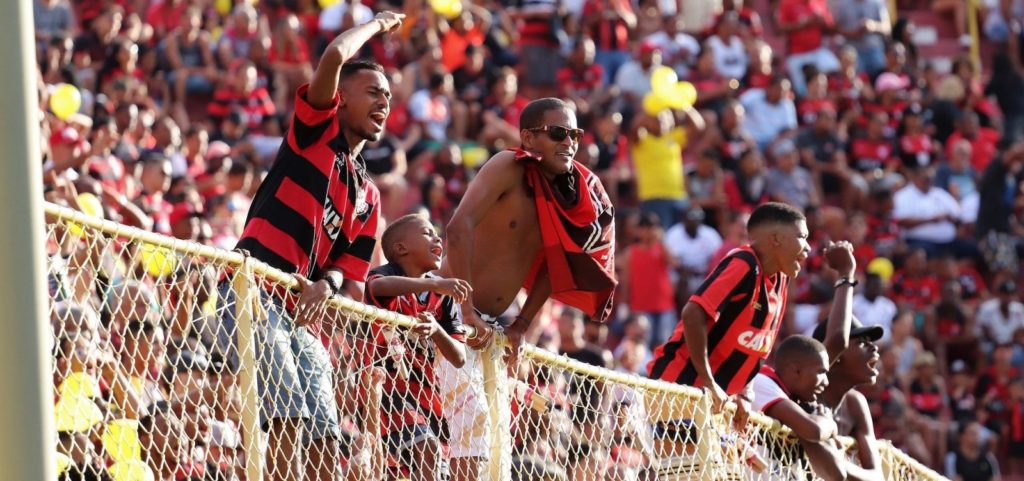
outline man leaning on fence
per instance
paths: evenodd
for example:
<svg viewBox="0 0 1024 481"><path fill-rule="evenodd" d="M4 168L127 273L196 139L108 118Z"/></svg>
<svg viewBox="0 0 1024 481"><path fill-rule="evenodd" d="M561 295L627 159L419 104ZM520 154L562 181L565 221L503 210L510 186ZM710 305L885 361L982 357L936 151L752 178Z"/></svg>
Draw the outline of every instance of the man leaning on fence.
<svg viewBox="0 0 1024 481"><path fill-rule="evenodd" d="M269 319L257 321L257 348L262 426L269 431L267 454L268 480L333 479L338 463L339 424L330 357L319 337L319 325L328 297L338 293L344 280L364 282L375 246L379 214L379 192L367 176L359 154L366 140L380 140L390 108L390 88L382 68L374 62L352 59L372 36L397 30L404 15L383 11L372 21L343 32L329 44L310 83L298 88L292 125L268 175L255 196L237 248L278 269L293 274L299 282L299 297L272 292L264 302ZM227 324L233 324L230 290L225 282L221 289ZM235 326L226 325L225 334L231 335Z"/></svg>

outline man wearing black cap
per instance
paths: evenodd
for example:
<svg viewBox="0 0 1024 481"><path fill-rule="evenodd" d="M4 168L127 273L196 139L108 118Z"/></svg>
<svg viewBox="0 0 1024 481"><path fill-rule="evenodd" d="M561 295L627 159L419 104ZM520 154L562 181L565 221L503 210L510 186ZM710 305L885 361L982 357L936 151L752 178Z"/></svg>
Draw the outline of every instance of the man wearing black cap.
<svg viewBox="0 0 1024 481"><path fill-rule="evenodd" d="M851 321L849 335L850 345L832 360L828 375L828 385L817 399L819 404L832 411L839 429L837 434L854 437L859 465L849 462L840 450L827 443L801 442L816 473L824 479L882 480L881 463L874 433L874 428L867 401L861 393L853 388L860 385L875 383L878 375L879 356L876 341L882 337L884 330L879 326L864 326L855 316ZM813 337L823 342L827 335L829 321L825 320L814 330Z"/></svg>

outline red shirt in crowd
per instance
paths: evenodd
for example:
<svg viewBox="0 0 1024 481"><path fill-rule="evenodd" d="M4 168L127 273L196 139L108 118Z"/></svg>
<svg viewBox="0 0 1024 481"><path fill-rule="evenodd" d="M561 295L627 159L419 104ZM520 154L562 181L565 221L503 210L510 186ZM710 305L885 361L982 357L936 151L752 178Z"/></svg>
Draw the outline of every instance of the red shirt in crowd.
<svg viewBox="0 0 1024 481"><path fill-rule="evenodd" d="M469 45L481 46L484 42L484 34L477 28L475 27L461 34L454 28L449 29L447 33L441 38L441 51L442 53L441 62L448 72L453 72L463 66L467 60L466 49Z"/></svg>
<svg viewBox="0 0 1024 481"><path fill-rule="evenodd" d="M849 159L850 167L861 172L867 172L876 169L884 169L892 167L898 167L899 163L893 143L884 139L877 139L859 138L852 141L850 145L850 155Z"/></svg>
<svg viewBox="0 0 1024 481"><path fill-rule="evenodd" d="M968 139L971 145L972 149L971 163L976 172L983 172L991 160L996 156L997 150L997 145L1000 138L999 132L993 129L980 126L974 140ZM965 137L958 131L954 131L947 140L946 145L946 152L947 158L952 157L953 145Z"/></svg>
<svg viewBox="0 0 1024 481"><path fill-rule="evenodd" d="M798 117L801 124L806 125L812 124L818 113L823 110L828 109L834 112L838 111L836 104L831 99L825 98L823 99L805 99L800 101L797 107Z"/></svg>
<svg viewBox="0 0 1024 481"><path fill-rule="evenodd" d="M583 72L578 72L571 67L567 66L560 68L557 73L556 77L559 89L559 95L563 97L570 97L569 92L576 92L583 95L589 94L602 86L604 73L603 67L595 63L586 68Z"/></svg>
<svg viewBox="0 0 1024 481"><path fill-rule="evenodd" d="M740 25L749 30L751 35L755 37L761 36L763 31L758 13L749 7L744 6L737 12ZM704 37L711 37L717 30L722 18L727 12L723 11L717 13L704 32Z"/></svg>
<svg viewBox="0 0 1024 481"><path fill-rule="evenodd" d="M632 13L632 7L629 1L617 0L587 0L584 6L582 15L586 17L592 15L600 15L600 19L591 26L588 33L595 43L597 50L611 50L623 51L628 49L629 33L629 27L620 16L616 15L612 18L604 18L605 11L616 9ZM612 6L613 2L618 3L618 6Z"/></svg>
<svg viewBox="0 0 1024 481"><path fill-rule="evenodd" d="M178 28L181 22L184 13L191 3L183 0L177 6L171 5L171 1L167 0L151 5L146 13L145 20L154 30L156 38L160 38L170 32Z"/></svg>
<svg viewBox="0 0 1024 481"><path fill-rule="evenodd" d="M257 132L261 130L261 124L264 118L276 113L276 108L266 88L259 87L246 94L232 88L222 88L215 91L212 101L208 105L208 115L219 125L231 112L237 112L241 114L243 124L252 132Z"/></svg>
<svg viewBox="0 0 1024 481"><path fill-rule="evenodd" d="M927 166L932 164L934 160L932 155L934 142L928 134L924 133L905 135L900 138L900 154L905 165Z"/></svg>
<svg viewBox="0 0 1024 481"><path fill-rule="evenodd" d="M310 55L308 45L303 37L296 37L296 44L291 48L283 44L281 45L273 44L268 52L268 61L272 64L278 62L284 63L290 65L298 65L309 64L310 60Z"/></svg>
<svg viewBox="0 0 1024 481"><path fill-rule="evenodd" d="M896 274L893 278L892 286L893 298L898 304L907 303L917 309L924 309L928 307L938 298L941 291L941 286L937 279L934 275L928 274L917 276L909 276L901 272Z"/></svg>
<svg viewBox="0 0 1024 481"><path fill-rule="evenodd" d="M626 255L629 260L628 280L629 292L629 304L631 311L651 313L658 313L674 310L673 289L669 274L670 265L667 251L661 242L653 242L650 246L637 243L630 245L627 249Z"/></svg>
<svg viewBox="0 0 1024 481"><path fill-rule="evenodd" d="M815 16L822 17L827 26L834 24L832 15L825 0L782 0L779 7L779 14L780 22L785 24L796 23L802 23ZM819 26L805 26L805 27L790 31L787 36L789 54L798 54L813 51L821 47L823 43L824 29Z"/></svg>

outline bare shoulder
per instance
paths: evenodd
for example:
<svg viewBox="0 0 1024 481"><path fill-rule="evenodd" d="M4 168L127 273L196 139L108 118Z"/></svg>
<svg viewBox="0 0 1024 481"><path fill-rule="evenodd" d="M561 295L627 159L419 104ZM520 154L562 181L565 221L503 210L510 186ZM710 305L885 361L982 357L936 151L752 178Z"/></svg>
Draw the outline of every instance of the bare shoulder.
<svg viewBox="0 0 1024 481"><path fill-rule="evenodd" d="M485 188L492 189L496 187L507 187L519 182L522 178L524 171L524 167L517 161L513 152L507 151L503 151L496 154L484 163L479 172L470 184L469 188Z"/></svg>
<svg viewBox="0 0 1024 481"><path fill-rule="evenodd" d="M845 409L851 420L855 431L866 432L873 433L873 425L867 400L862 393L856 390L850 390L845 396L844 403Z"/></svg>

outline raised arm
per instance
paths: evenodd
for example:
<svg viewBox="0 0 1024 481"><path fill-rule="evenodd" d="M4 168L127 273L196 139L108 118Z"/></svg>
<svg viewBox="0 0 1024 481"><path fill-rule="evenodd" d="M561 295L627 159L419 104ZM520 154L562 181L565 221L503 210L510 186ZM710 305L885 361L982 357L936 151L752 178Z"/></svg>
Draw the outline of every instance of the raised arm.
<svg viewBox="0 0 1024 481"><path fill-rule="evenodd" d="M339 35L328 45L317 66L307 94L307 100L312 107L319 109L326 109L331 105L338 87L340 70L343 64L355 56L365 43L378 33L395 31L401 24L404 15L386 11L375 15L374 21L346 30Z"/></svg>
<svg viewBox="0 0 1024 481"><path fill-rule="evenodd" d="M829 357L830 364L834 364L840 355L849 345L852 314L853 285L849 282L843 282L836 287L824 343ZM856 262L854 257L852 244L844 241L826 246L824 254L829 267L837 271L841 279L852 281L856 268Z"/></svg>

